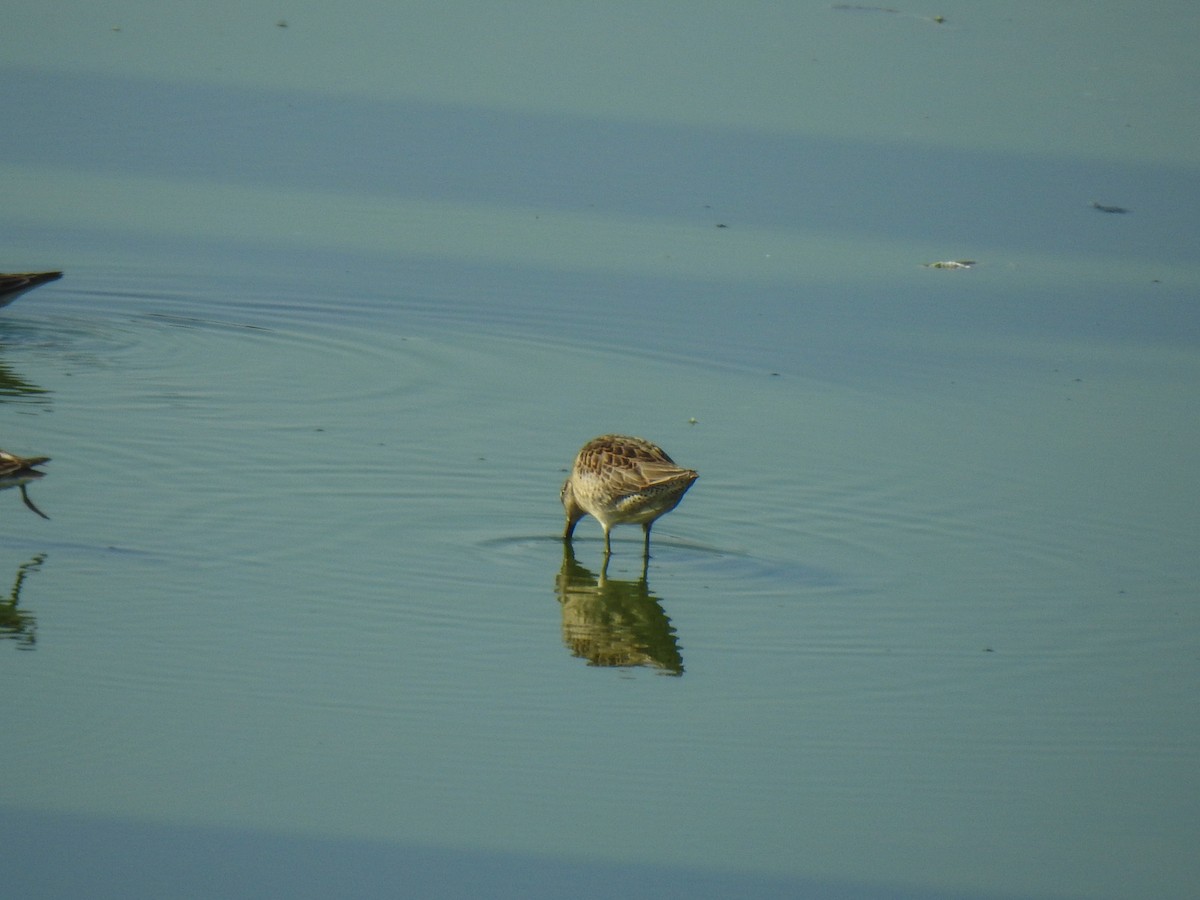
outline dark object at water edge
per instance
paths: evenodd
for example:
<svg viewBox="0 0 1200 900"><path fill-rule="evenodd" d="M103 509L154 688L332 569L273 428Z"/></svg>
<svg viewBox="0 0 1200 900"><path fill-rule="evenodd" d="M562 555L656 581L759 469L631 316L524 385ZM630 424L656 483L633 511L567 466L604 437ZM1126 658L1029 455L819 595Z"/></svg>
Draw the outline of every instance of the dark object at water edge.
<svg viewBox="0 0 1200 900"><path fill-rule="evenodd" d="M63 274L60 270L52 272L11 274L0 274L0 307L6 306L22 294L40 285L60 279Z"/></svg>

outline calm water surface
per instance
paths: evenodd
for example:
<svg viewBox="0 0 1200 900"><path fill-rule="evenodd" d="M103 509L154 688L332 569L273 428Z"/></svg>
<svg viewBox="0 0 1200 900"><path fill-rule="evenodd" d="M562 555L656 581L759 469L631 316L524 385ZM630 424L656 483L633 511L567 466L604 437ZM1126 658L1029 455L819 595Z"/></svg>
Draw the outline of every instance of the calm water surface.
<svg viewBox="0 0 1200 900"><path fill-rule="evenodd" d="M998 127L963 87L904 123L828 102L808 78L818 57L909 53L923 62L893 89L927 99L926 67L954 67L1029 92L1014 46L1040 60L1013 21L837 10L815 5L792 22L802 51L770 37L779 21L647 23L667 68L677 40L706 46L733 80L695 106L684 77L658 99L568 67L577 101L516 79L502 100L482 75L425 83L359 32L360 58L319 87L286 46L314 40L302 12L184 23L142 16L77 20L64 38L30 12L19 24L53 64L12 49L0 93L26 127L1 135L3 270L62 266L68 275L0 312L0 447L54 458L28 492L48 521L0 490L0 570L13 586L0 603L0 680L6 693L0 833L21 867L9 880L25 896L194 896L465 895L582 896L1186 897L1196 881L1198 485L1197 167L1170 128L1175 71L1168 5L1132 33L1118 10L1071 24L1104 47L1115 31L1156 56L1137 104L1118 73L1072 37L1060 80L1039 81L1021 129ZM564 553L557 490L580 443L610 429L648 435L702 476L676 512L656 525L653 557L643 570L639 529L619 530L605 571L600 528L586 519ZM421 20L431 45L495 69L494 48L521 41L476 14L465 29ZM578 42L597 22L533 9L532 66L557 66L553 37ZM804 99L781 127L784 73ZM920 263L967 257L975 269L938 271ZM205 56L198 36L235 35ZM633 85L654 85L658 70L633 68ZM383 90L384 71L409 88Z"/></svg>

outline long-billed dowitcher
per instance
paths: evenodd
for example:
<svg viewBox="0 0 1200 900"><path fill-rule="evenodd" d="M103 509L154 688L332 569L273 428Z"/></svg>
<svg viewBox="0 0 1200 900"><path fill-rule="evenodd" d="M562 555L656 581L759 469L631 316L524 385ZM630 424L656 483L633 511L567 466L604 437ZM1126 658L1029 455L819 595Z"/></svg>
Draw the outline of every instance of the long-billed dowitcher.
<svg viewBox="0 0 1200 900"><path fill-rule="evenodd" d="M6 306L22 294L29 290L42 284L56 280L62 277L62 272L51 272L10 274L0 274L0 307Z"/></svg>
<svg viewBox="0 0 1200 900"><path fill-rule="evenodd" d="M649 555L650 529L655 520L675 508L697 477L697 472L679 467L658 445L637 437L609 434L592 439L581 448L561 492L561 499L567 516L563 540L569 540L579 520L588 513L598 520L604 531L606 557L611 554L610 529L617 524L642 524L645 539L644 555Z"/></svg>

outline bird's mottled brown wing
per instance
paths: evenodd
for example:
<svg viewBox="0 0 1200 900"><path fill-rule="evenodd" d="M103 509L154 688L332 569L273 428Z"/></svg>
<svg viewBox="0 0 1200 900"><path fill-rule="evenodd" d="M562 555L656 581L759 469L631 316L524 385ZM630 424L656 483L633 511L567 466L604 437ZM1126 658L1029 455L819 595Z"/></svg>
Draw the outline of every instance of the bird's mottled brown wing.
<svg viewBox="0 0 1200 900"><path fill-rule="evenodd" d="M695 473L680 467L658 446L644 440L616 435L605 435L588 443L580 452L577 464L579 471L586 473L603 473L613 494L630 494L642 491L651 486L684 479L694 480Z"/></svg>
<svg viewBox="0 0 1200 900"><path fill-rule="evenodd" d="M0 476L4 476L30 469L49 461L49 457L33 457L25 458L0 450Z"/></svg>

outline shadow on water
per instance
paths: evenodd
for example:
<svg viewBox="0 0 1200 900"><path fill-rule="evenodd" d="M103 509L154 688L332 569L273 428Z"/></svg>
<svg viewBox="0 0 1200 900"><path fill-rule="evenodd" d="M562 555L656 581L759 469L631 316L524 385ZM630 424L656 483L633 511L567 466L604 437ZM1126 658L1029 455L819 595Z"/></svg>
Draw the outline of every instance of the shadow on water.
<svg viewBox="0 0 1200 900"><path fill-rule="evenodd" d="M40 568L46 557L45 553L40 553L18 566L13 585L8 595L0 600L0 639L9 639L15 641L18 649L31 650L35 648L36 640L36 617L30 612L19 608L21 590L27 574Z"/></svg>
<svg viewBox="0 0 1200 900"><path fill-rule="evenodd" d="M607 574L607 557L598 575L577 562L570 541L564 541L562 566L556 578L556 592L561 606L563 642L575 656L587 660L589 665L600 667L644 667L656 669L663 674L681 676L684 669L675 631L659 600L650 591L646 576L646 559L637 580L608 579Z"/></svg>
<svg viewBox="0 0 1200 900"><path fill-rule="evenodd" d="M577 898L684 898L704 900L737 896L761 898L820 898L824 900L942 900L982 896L931 890L676 867L667 864L609 862L381 841L312 837L244 828L172 824L149 824L120 818L48 813L0 806L0 839L11 857L23 861L6 873L7 892L13 896L118 898L125 900L162 897L164 884L208 885L212 896L302 899L353 895L357 897L479 897L537 899L570 896Z"/></svg>
<svg viewBox="0 0 1200 900"><path fill-rule="evenodd" d="M1197 193L1197 173L1185 166L930 148L919 142L869 142L753 130L513 112L416 101L315 95L307 91L191 84L114 75L50 72L9 65L0 68L0 102L22 128L0 134L0 152L8 163L241 184L271 185L405 198L629 212L711 219L707 212L676 198L696 198L736 211L745 226L794 228L800 209L809 228L868 236L906 234L916 241L958 239L966 232L981 246L1051 252L1071 249L1072 232L1062 228L1063 210L1085 210L1098 184L1111 196L1136 196L1141 206L1158 208L1163 227L1136 232L1098 229L1091 234L1093 252L1187 257L1195 224L1193 207L1177 199ZM999 185L995 203L949 205L917 172L939 172L939 183ZM995 206L1019 215L1023 228L1012 228L1010 215L996 215ZM355 153L350 159L343 148L345 134L355 134ZM745 159L755 159L754 178L729 175L746 172ZM487 146L487 166L478 164L478 147ZM81 128L87 132L86 154L79 153Z"/></svg>

